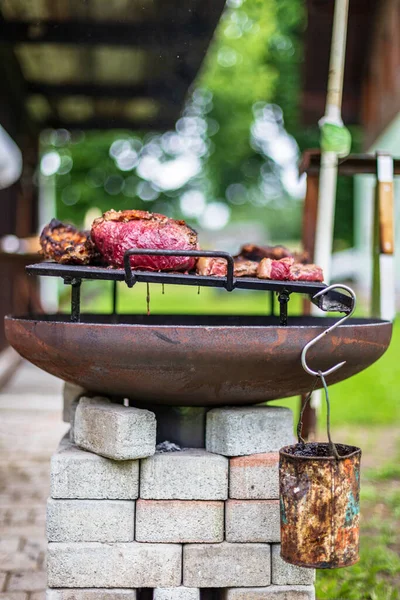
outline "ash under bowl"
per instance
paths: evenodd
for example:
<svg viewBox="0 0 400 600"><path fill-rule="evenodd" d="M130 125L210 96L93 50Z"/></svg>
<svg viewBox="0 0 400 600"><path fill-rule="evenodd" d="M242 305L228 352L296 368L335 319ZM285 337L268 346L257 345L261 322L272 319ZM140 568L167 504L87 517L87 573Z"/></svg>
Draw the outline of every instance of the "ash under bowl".
<svg viewBox="0 0 400 600"><path fill-rule="evenodd" d="M302 370L300 359L303 346L337 320L332 318L306 317L289 318L289 326L280 326L278 317L258 316L224 316L208 315L196 316L156 315L86 315L81 316L81 322L71 322L66 315L41 315L33 317L6 317L5 328L8 341L23 357L44 370L64 380L80 385L89 391L132 399L143 404L161 404L183 406L213 406L253 404L308 392L314 379ZM329 385L343 380L361 371L376 361L386 350L391 340L392 323L375 319L350 319L325 338L309 351L309 363L312 368L324 370L341 361L346 361L345 365L329 377Z"/></svg>

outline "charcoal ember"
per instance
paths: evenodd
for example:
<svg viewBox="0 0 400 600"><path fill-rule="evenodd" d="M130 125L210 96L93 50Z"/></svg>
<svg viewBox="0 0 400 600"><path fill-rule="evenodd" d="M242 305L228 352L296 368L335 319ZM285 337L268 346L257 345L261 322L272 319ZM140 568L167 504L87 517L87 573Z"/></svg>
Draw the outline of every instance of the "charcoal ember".
<svg viewBox="0 0 400 600"><path fill-rule="evenodd" d="M323 273L322 268L314 264L302 264L294 263L290 268L290 281L302 281L319 282L323 282Z"/></svg>
<svg viewBox="0 0 400 600"><path fill-rule="evenodd" d="M286 247L281 245L271 246L260 246L253 244L246 244L241 247L237 258L240 258L249 260L259 262L264 258L269 258L275 260L279 260L283 258L294 258L295 262L302 263L307 263L309 259L308 252L292 252Z"/></svg>
<svg viewBox="0 0 400 600"><path fill-rule="evenodd" d="M72 225L63 223L56 219L52 219L43 229L40 238L41 253L45 259L54 261L63 264L71 264L80 265L97 264L101 263L100 256L93 243L90 236L90 232L85 231L81 231Z"/></svg>
<svg viewBox="0 0 400 600"><path fill-rule="evenodd" d="M97 249L108 264L117 267L122 267L125 252L130 249L190 250L198 250L197 233L193 230L183 221L174 220L160 214L137 210L130 210L118 211L110 210L94 221L92 225L91 235ZM155 256L135 255L130 258L131 267L135 269L143 269L153 271L189 271L193 269L197 261L194 257Z"/></svg>
<svg viewBox="0 0 400 600"><path fill-rule="evenodd" d="M225 277L227 274L227 262L225 258L211 257L202 257L197 260L196 271L198 275L217 276ZM257 273L258 263L254 261L250 261L241 259L234 260L234 277L255 277Z"/></svg>
<svg viewBox="0 0 400 600"><path fill-rule="evenodd" d="M294 264L294 260L291 256L277 260L266 258L262 259L258 266L257 273L257 277L262 279L279 280L279 281L290 280L291 276L291 268Z"/></svg>
<svg viewBox="0 0 400 600"><path fill-rule="evenodd" d="M160 453L173 452L181 451L182 449L180 446L174 443L167 440L162 442L161 442L156 445L156 453Z"/></svg>

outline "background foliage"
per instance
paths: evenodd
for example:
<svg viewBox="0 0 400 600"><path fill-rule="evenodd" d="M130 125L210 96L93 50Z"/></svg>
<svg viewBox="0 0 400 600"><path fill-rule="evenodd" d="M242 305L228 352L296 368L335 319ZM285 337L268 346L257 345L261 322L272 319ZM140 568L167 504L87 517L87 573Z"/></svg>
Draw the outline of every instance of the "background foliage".
<svg viewBox="0 0 400 600"><path fill-rule="evenodd" d="M102 211L111 208L120 209L133 207L163 212L172 216L184 217L194 226L198 225L196 217L182 213L180 199L187 190L201 191L207 203L217 200L229 205L232 222L255 221L272 224L272 237L279 240L300 238L301 203L291 198L281 181L281 169L267 151L256 144L251 132L256 119L255 106L260 111L263 104L281 106L286 131L295 137L301 149L318 146L318 126L305 129L300 122L300 99L303 52L303 33L307 22L303 0L228 0L225 12L183 113L184 119L177 123L177 133L201 165L201 169L176 189L164 189L148 176L144 179L137 164L130 169L121 169L109 151L114 140L131 140L140 157L155 152L160 163L164 164L182 155L182 150L172 152L164 132L148 134L125 131L88 132L71 135L64 131L43 133L43 152L56 151L61 157L61 163L56 175L57 217L82 224L89 208L96 207ZM351 196L352 184L348 181L339 183L336 234L341 246L351 244L353 221ZM185 118L198 120L197 131L189 131ZM278 126L283 129L282 116L277 112Z"/></svg>

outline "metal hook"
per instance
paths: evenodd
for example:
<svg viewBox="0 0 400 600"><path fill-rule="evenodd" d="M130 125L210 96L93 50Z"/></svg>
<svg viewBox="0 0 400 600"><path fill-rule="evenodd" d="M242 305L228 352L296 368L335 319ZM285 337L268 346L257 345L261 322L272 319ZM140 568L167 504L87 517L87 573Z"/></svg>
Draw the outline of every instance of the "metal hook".
<svg viewBox="0 0 400 600"><path fill-rule="evenodd" d="M317 298L334 289L338 288L347 291L350 295L353 301L351 311L341 319L325 330L311 341L306 344L302 351L301 358L301 363L304 370L309 374L317 377L321 376L325 377L336 371L344 365L346 361L340 363L323 372L321 371L316 371L308 367L306 360L307 351L326 335L330 333L345 322L345 321L351 317L354 312L356 305L356 296L353 290L348 286L340 284L333 284L318 292L313 298Z"/></svg>

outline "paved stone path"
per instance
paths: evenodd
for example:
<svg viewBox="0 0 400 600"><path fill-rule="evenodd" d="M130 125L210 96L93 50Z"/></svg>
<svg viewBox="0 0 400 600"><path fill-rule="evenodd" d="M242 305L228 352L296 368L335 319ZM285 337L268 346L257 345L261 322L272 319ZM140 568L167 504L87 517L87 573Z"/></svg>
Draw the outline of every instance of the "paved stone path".
<svg viewBox="0 0 400 600"><path fill-rule="evenodd" d="M0 394L0 600L44 600L46 584L45 561L46 540L45 535L45 518L46 502L49 491L49 460L63 434L68 428L61 416L62 403L61 396L62 382L25 362Z"/></svg>

